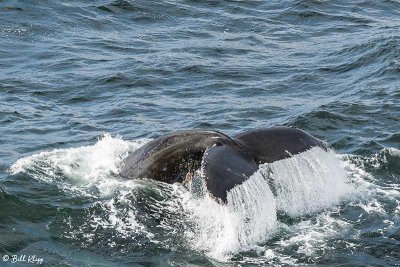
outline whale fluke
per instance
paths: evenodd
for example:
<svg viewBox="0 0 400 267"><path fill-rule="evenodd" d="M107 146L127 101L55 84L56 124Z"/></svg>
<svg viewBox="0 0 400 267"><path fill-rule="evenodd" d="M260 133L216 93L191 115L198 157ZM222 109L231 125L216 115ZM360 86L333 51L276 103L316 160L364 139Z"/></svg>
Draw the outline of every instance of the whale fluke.
<svg viewBox="0 0 400 267"><path fill-rule="evenodd" d="M242 147L255 155L255 159L259 164L264 163L270 163L290 157L293 155L303 152L313 147L319 146L320 147L326 149L326 147L324 143L302 130L296 128L282 127L274 127L270 128L258 129L247 131L236 135L232 138Z"/></svg>
<svg viewBox="0 0 400 267"><path fill-rule="evenodd" d="M205 178L205 182L207 189L211 194L211 195L225 203L226 202L227 194L232 188L242 183L258 170L258 165L254 159L253 155L246 152L238 147L225 145L209 147L205 152L202 160L201 173Z"/></svg>
<svg viewBox="0 0 400 267"><path fill-rule="evenodd" d="M124 160L122 169L120 175L125 178L129 179L144 178L148 178L168 183L182 182L188 172L193 172L200 168L203 155L206 149L216 144L221 144L230 143L234 145L235 143L231 138L217 131L180 131L160 137L144 145L130 155Z"/></svg>
<svg viewBox="0 0 400 267"><path fill-rule="evenodd" d="M326 149L324 143L307 133L299 129L284 127L274 127L263 129L257 129L241 133L232 138L222 133L215 131L182 131L160 137L146 144L127 157L124 161L120 175L128 179L149 178L168 183L183 182L186 177L190 177L200 167L207 189L212 196L226 204L228 192L236 186L241 184L259 169L258 165L264 163L270 163L287 158L317 146Z"/></svg>

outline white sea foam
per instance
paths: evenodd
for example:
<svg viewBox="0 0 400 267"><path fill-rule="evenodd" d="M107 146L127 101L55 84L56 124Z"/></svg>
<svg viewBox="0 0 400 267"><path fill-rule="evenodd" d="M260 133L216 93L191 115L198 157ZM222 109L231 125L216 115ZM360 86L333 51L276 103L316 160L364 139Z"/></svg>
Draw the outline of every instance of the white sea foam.
<svg viewBox="0 0 400 267"><path fill-rule="evenodd" d="M194 217L195 225L194 233L190 233L190 237L195 248L204 251L211 257L221 260L226 260L231 254L254 247L258 243L266 240L273 230L276 223L276 213L275 200L266 180L258 171L251 178L241 185L236 187L228 193L227 201L228 205L222 205L218 204L208 196L200 200L189 202L186 208L191 211Z"/></svg>
<svg viewBox="0 0 400 267"><path fill-rule="evenodd" d="M332 216L338 211L327 211L320 214L313 220L304 220L288 228L288 232L285 237L276 242L279 246L279 250L285 250L285 248L294 249L297 254L302 254L307 256L311 256L317 252L323 252L331 248L326 245L326 240L342 234L346 231L350 225L346 222Z"/></svg>
<svg viewBox="0 0 400 267"><path fill-rule="evenodd" d="M396 151L392 149L386 149L368 158L351 155L336 155L331 153L327 154L314 151L316 157L319 153L319 162L324 165L330 162L328 169L319 166L314 174L321 174L322 169L335 171L337 167L341 169L331 177L336 177L340 185L330 185L332 189L336 191L335 195L340 196L337 192L341 192L342 196L327 199L315 198L314 194L306 195L314 197L318 204L308 204L311 199L304 198L302 192L308 192L307 177L305 182L306 186L292 198L280 200L285 194L280 196L277 188L277 209L281 209L291 216L306 215L320 209L324 209L292 225L279 222L276 231L280 235L280 239L270 244L273 248L266 248L263 258L257 257L253 260L260 264L277 265L302 265L297 261L305 256L312 261L325 254L330 250L334 250L338 241L351 252L357 251L357 244L351 241L357 239L361 232L355 227L351 219L340 216L343 208L335 204L345 199L346 207L351 207L360 213L358 217L353 218L358 224L372 216L377 219L381 219L384 225L382 229L377 230L383 235L393 232L393 226L400 221L399 213L400 201L400 195L396 185L384 186L378 184L382 182L365 170L365 163L369 163L373 168L380 168L387 162L384 156L380 161L379 156L389 151L391 157ZM397 207L392 214L388 214L384 207L388 202L397 203ZM317 189L321 188L321 196L325 195L324 188L316 182ZM289 173L287 183L289 188L293 177ZM292 203L297 209L287 208L288 203ZM349 237L349 239L332 241L343 236ZM280 165L292 168L289 163ZM302 165L298 161L294 166ZM303 166L306 174L308 169ZM329 159L333 154L335 158ZM266 167L266 171L272 171ZM311 156L303 153L306 157ZM283 185L275 184L276 187ZM340 172L342 176L337 177Z"/></svg>
<svg viewBox="0 0 400 267"><path fill-rule="evenodd" d="M326 250L326 240L348 229L348 224L332 215L332 211L342 201L354 199L361 192L382 191L394 200L399 200L395 187L389 195L387 188L380 188L373 184L373 177L351 162L347 156L339 156L333 152L315 148L308 151L278 162L263 165L248 181L228 192L228 205L220 205L208 196L198 192L197 196L193 197L179 185L169 185L164 188L155 186L154 190L163 195L162 200L152 200L149 208L164 215L158 229L177 234L176 223L185 224L185 238L194 249L204 251L209 257L222 261L229 260L232 255L247 250L256 250L259 255L265 255L256 259L272 264L296 264L296 259L286 253L284 249L295 249L297 253L309 256L316 252ZM124 157L148 141L144 139L132 142L125 141L118 137L114 138L106 134L95 145L66 149L59 149L30 156L19 160L10 167L10 172L15 174L23 172L40 181L55 184L64 191L99 198L95 205L100 205L104 213L100 216L93 214L88 222L94 230L98 227L112 229L121 237L133 238L135 234L147 236L152 242L157 243L155 233L138 219L138 210L134 203L126 200L136 193L134 189L142 184L132 180L122 180L115 176ZM306 220L289 226L277 220L277 211L282 211L293 218L317 212L316 221ZM366 212L382 212L379 202L354 202ZM274 244L279 245L273 249L263 246L269 239L283 231L287 233ZM173 217L175 213L185 214L186 217ZM86 238L90 241L90 233L85 233ZM113 240L109 240L110 246L114 246Z"/></svg>
<svg viewBox="0 0 400 267"><path fill-rule="evenodd" d="M47 152L43 152L19 159L10 167L9 171L13 174L23 172L28 174L38 180L50 183L54 183L64 190L73 192L103 196L110 194L115 187L121 186L126 187L135 184L131 181L125 181L122 183L116 179L112 179L112 176L118 173L118 169L122 161L130 151L134 151L148 141L147 139L141 139L134 142L128 142L123 140L119 137L113 137L108 134L104 134L95 145L74 148L62 149L57 149Z"/></svg>
<svg viewBox="0 0 400 267"><path fill-rule="evenodd" d="M345 166L346 171L348 172L351 180L357 186L358 198L354 201L353 205L361 208L368 214L373 214L385 217L387 215L384 207L383 206L388 203L397 203L397 210L400 210L400 192L399 194L400 186L396 183L389 183L385 181L379 180L370 173L366 171L366 164L376 169L379 169L390 164L387 157L394 157L390 160L399 160L400 157L399 150L392 148L385 148L378 153L369 157L364 157L353 155L341 155L340 157Z"/></svg>
<svg viewBox="0 0 400 267"><path fill-rule="evenodd" d="M236 187L228 193L228 205L219 205L207 196L201 200L190 202L188 209L194 214L196 225L195 232L190 234L194 248L203 250L211 257L223 261L227 260L232 255L241 251L252 249L257 249L257 245L265 241L281 228L282 224L277 221L277 211L280 210L294 217L317 212L339 204L343 200L352 198L355 191L353 184L348 180L348 174L344 168L344 164L333 151L326 151L319 148L315 148L303 153L296 155L291 158L264 165L242 185ZM308 222L303 222L297 226L299 232L289 239L284 241L280 246L297 244L299 252L309 255L313 253L313 245L324 242L325 238L334 234L339 224L342 228L344 222L338 222L327 215L320 218L316 229ZM283 255L280 263L292 261ZM266 253L266 257L272 257L271 251ZM271 179L274 187L270 190ZM275 190L276 196L271 192ZM275 255L280 255L277 251Z"/></svg>
<svg viewBox="0 0 400 267"><path fill-rule="evenodd" d="M121 180L116 177L123 159L130 153L150 140L142 139L132 142L125 141L118 137L114 137L105 133L94 145L63 149L57 149L47 152L43 152L19 159L10 167L9 172L13 174L25 173L40 181L56 185L67 194L83 197L89 197L99 199L90 206L94 209L99 208L103 212L99 213L88 214L84 224L79 227L70 223L77 218L65 217L64 222L65 234L62 235L68 239L74 239L81 238L82 246L90 245L95 237L95 232L99 229L109 229L115 233L114 237L123 238L131 238L136 235L146 236L151 242L153 237L152 233L148 231L146 226L137 221L137 209L131 206L130 197L134 189L142 185L133 180ZM115 246L114 240L106 240L105 242L111 247Z"/></svg>
<svg viewBox="0 0 400 267"><path fill-rule="evenodd" d="M292 216L298 216L315 212L331 207L340 203L341 200L350 198L354 192L355 188L349 183L348 174L345 172L343 163L338 158L336 154L332 151L327 152L318 147L296 155L290 158L262 166L264 170L270 173L274 184L277 196L278 209L283 211Z"/></svg>

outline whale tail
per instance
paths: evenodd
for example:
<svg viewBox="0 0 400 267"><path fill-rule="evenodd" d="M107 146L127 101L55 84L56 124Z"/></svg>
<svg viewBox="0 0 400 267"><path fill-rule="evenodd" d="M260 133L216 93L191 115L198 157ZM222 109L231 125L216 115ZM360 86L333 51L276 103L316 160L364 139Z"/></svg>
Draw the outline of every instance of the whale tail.
<svg viewBox="0 0 400 267"><path fill-rule="evenodd" d="M224 145L209 147L205 152L201 164L201 171L203 178L204 176L206 186L211 195L225 203L227 199L227 193L237 185L242 183L258 170L258 165L254 159L253 155L245 152L237 147L235 147Z"/></svg>
<svg viewBox="0 0 400 267"><path fill-rule="evenodd" d="M326 149L325 144L309 134L299 129L284 127L275 127L273 128L252 130L237 135L233 138L238 146L235 147L227 145L214 146L207 149L203 156L201 167L202 173L205 178L205 183L207 188L211 195L224 203L227 201L227 193L237 185L241 184L245 181L258 170L258 164L269 163L287 158L310 149L317 146Z"/></svg>
<svg viewBox="0 0 400 267"><path fill-rule="evenodd" d="M184 182L190 178L196 169L201 168L206 187L210 194L221 202L226 203L227 199L227 193L237 185L241 184L258 170L258 164L269 163L287 158L316 146L327 149L322 142L302 130L284 127L273 127L275 128L253 130L241 133L232 138L222 133L214 131L182 131L160 137L146 144L125 159L120 175L128 179L149 178L168 183Z"/></svg>

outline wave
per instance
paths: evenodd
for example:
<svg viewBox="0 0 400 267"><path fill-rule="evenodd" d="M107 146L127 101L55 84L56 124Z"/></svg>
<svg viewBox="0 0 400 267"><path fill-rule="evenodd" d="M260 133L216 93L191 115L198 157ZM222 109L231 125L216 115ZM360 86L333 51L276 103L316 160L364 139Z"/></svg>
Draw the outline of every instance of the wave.
<svg viewBox="0 0 400 267"><path fill-rule="evenodd" d="M88 196L102 196L109 195L111 190L114 186L123 184L117 179L111 179L116 177L123 159L131 152L150 140L146 139L141 139L134 142L128 142L123 140L119 137L114 138L108 134L104 134L95 145L64 149L58 149L48 152L43 152L19 159L9 169L10 174L24 173L37 180L49 183L55 184L63 190L69 192L74 192L78 194L84 194ZM129 181L123 181L127 184L133 184Z"/></svg>
<svg viewBox="0 0 400 267"><path fill-rule="evenodd" d="M278 213L283 212L292 217L299 217L331 208L345 200L351 199L355 194L355 189L348 177L343 164L333 151L325 151L319 148L314 148L307 152L296 155L289 159L283 160L270 164L266 164L247 181L241 185L236 187L228 193L228 203L225 207L218 204L207 196L199 200L189 202L187 208L192 215L196 226L188 234L194 249L203 251L211 257L225 262L238 252L255 249L261 244L274 236L283 225L278 219Z"/></svg>
<svg viewBox="0 0 400 267"><path fill-rule="evenodd" d="M84 248L106 253L110 250L125 256L131 252L148 248L197 251L216 261L255 262L259 264L299 264L302 258L314 260L324 252L336 248L332 240L344 233L358 234L352 221L338 215L345 208L357 209L360 214L366 213L384 217L387 222L382 229L393 232L391 225L397 221L387 215L400 212L395 204L389 211L383 202L400 203L397 188L380 185L368 169L393 168L400 157L396 149L383 150L375 156L367 158L351 155L338 155L334 151L315 148L287 159L260 166L259 170L243 184L228 192L228 205L217 204L208 194L195 195L180 184L171 185L149 180L122 180L117 175L122 159L150 139L141 139L130 142L104 134L95 145L44 152L20 159L8 169L13 174L22 173L39 181L55 185L65 193L84 198L93 198L92 202L73 207L66 205L59 208L57 214L47 227L53 235ZM349 246L355 245L346 241ZM144 253L152 253L150 249Z"/></svg>

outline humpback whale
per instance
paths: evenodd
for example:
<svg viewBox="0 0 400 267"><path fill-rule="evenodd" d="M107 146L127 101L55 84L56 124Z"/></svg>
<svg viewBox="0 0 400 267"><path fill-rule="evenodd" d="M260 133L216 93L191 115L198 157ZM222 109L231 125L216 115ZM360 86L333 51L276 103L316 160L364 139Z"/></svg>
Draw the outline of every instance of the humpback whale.
<svg viewBox="0 0 400 267"><path fill-rule="evenodd" d="M193 174L196 170L200 169L208 191L218 202L227 203L227 193L236 186L241 184L259 169L259 164L270 163L290 157L315 147L327 148L324 143L311 135L300 129L285 127L268 128L256 129L244 132L231 137L217 131L195 130L181 131L162 136L142 146L127 157L123 162L120 175L125 178L130 179L147 178L168 183L182 182Z"/></svg>

